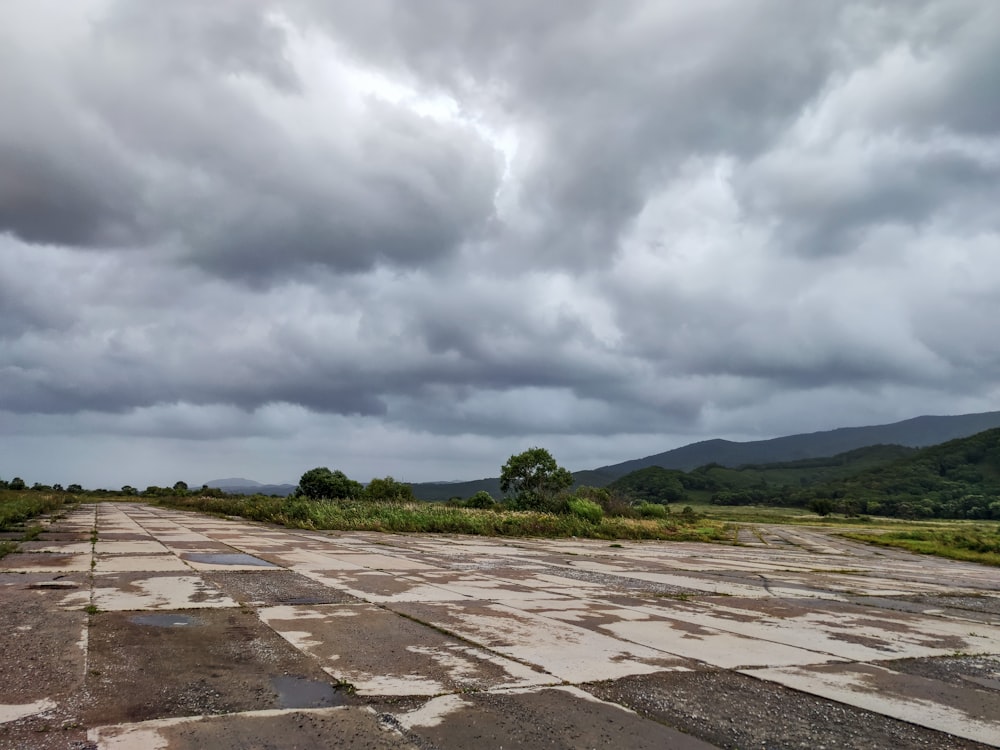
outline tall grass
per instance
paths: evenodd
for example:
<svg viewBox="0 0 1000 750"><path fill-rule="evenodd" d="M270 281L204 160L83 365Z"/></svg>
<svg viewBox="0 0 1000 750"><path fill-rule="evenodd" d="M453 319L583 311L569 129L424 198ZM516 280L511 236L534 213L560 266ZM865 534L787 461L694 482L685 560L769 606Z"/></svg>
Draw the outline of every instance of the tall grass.
<svg viewBox="0 0 1000 750"><path fill-rule="evenodd" d="M57 510L65 504L66 496L61 493L44 493L32 491L22 491L0 490L0 530L7 530L25 521L37 516Z"/></svg>
<svg viewBox="0 0 1000 750"><path fill-rule="evenodd" d="M388 503L357 501L329 502L290 498L252 496L219 498L205 497L160 497L157 503L172 507L240 517L298 528L355 531L443 533L515 537L572 537L610 539L698 541L726 541L725 524L700 518L639 519L619 517L587 517L574 513L548 513L532 511L498 511L455 507L432 503Z"/></svg>
<svg viewBox="0 0 1000 750"><path fill-rule="evenodd" d="M849 538L881 546L901 548L917 553L934 555L959 560L1000 566L1000 525L965 524L932 528L912 529L874 534L843 534Z"/></svg>

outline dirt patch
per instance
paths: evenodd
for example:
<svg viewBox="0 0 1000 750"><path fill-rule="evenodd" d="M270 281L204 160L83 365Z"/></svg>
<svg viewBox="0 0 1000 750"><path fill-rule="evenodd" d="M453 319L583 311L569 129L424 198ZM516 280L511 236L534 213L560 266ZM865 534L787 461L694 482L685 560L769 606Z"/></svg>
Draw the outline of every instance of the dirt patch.
<svg viewBox="0 0 1000 750"><path fill-rule="evenodd" d="M4 574L0 579L0 662L2 669L0 683L0 702L2 719L12 719L0 724L0 749L55 748L62 750L84 739L79 709L79 696L83 683L85 653L81 639L85 631L87 615L81 610L69 611L58 609L58 603L65 591L28 588L50 580L52 576Z"/></svg>
<svg viewBox="0 0 1000 750"><path fill-rule="evenodd" d="M804 747L861 750L897 750L901 748L926 748L936 750L985 750L987 746L896 720L882 715L812 696L742 675L724 671L701 671L684 673L662 673L628 678L585 686L587 690L602 699L617 702L645 716L701 738L722 748L766 747L770 750L798 750Z"/></svg>
<svg viewBox="0 0 1000 750"><path fill-rule="evenodd" d="M257 620L252 612L235 609L201 610L155 613L164 619L149 623L141 618L150 616L122 611L95 614L90 632L90 654L87 683L90 698L85 714L88 725L111 724L161 718L282 708L281 696L272 679L284 675L331 683L330 679L309 659Z"/></svg>

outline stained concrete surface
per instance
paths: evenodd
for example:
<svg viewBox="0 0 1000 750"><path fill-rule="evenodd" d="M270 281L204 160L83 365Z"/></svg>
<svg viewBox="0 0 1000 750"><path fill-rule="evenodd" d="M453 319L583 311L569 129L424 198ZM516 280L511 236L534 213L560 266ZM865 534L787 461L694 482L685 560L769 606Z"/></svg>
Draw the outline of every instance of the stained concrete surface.
<svg viewBox="0 0 1000 750"><path fill-rule="evenodd" d="M0 561L0 748L377 747L423 748L522 747L740 748L745 747L1000 748L1000 577L996 569L867 547L819 529L768 527L742 531L740 546L562 540L513 540L449 536L299 531L130 504L85 505L50 523L29 547Z"/></svg>

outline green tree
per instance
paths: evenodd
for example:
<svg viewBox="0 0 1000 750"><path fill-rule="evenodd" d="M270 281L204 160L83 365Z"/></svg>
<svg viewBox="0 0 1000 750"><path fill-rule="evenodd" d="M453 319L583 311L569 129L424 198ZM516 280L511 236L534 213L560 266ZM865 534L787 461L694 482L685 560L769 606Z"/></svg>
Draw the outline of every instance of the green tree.
<svg viewBox="0 0 1000 750"><path fill-rule="evenodd" d="M173 486L173 490L179 492L187 492L189 488L187 483L183 481L177 481Z"/></svg>
<svg viewBox="0 0 1000 750"><path fill-rule="evenodd" d="M14 477L9 484L9 488L12 490L22 490L26 489L26 484L24 480L20 477Z"/></svg>
<svg viewBox="0 0 1000 750"><path fill-rule="evenodd" d="M365 488L362 496L365 500L395 502L410 502L416 500L411 485L396 480L390 476L372 479Z"/></svg>
<svg viewBox="0 0 1000 750"><path fill-rule="evenodd" d="M340 470L332 471L326 467L318 467L305 472L300 479L296 494L310 499L356 499L360 497L364 489L361 483L350 479Z"/></svg>
<svg viewBox="0 0 1000 750"><path fill-rule="evenodd" d="M551 509L557 496L573 485L573 475L566 469L559 466L548 450L536 446L518 454L512 455L501 469L500 484L501 490L510 498L516 506L527 509Z"/></svg>

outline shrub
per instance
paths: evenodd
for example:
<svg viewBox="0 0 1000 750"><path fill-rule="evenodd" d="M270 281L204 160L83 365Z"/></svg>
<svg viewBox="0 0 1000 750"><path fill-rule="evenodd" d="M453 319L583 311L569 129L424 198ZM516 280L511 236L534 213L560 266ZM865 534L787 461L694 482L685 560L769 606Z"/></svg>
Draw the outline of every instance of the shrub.
<svg viewBox="0 0 1000 750"><path fill-rule="evenodd" d="M593 501L581 498L574 497L567 500L567 505L568 511L572 514L596 524L600 522L603 517L603 510L600 505Z"/></svg>
<svg viewBox="0 0 1000 750"><path fill-rule="evenodd" d="M666 506L659 504L646 502L636 506L636 511L640 517L645 518L664 519L669 516L669 511Z"/></svg>
<svg viewBox="0 0 1000 750"><path fill-rule="evenodd" d="M465 506L469 508L482 509L494 509L497 504L495 499L485 489L477 492L473 495L465 502Z"/></svg>

